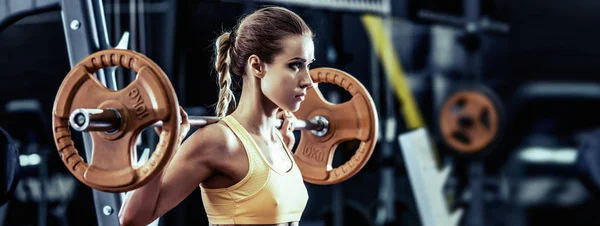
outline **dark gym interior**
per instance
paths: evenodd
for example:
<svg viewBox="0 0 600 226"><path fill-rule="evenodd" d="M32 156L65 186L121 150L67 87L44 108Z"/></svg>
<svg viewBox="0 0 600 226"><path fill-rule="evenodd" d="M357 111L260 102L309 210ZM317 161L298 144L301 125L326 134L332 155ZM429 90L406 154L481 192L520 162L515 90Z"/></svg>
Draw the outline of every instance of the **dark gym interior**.
<svg viewBox="0 0 600 226"><path fill-rule="evenodd" d="M12 226L39 225L115 225L123 194L99 192L85 185L72 175L58 153L53 133L53 108L59 87L74 65L88 55L104 49L119 48L139 52L155 62L167 75L176 93L179 103L189 115L214 116L219 90L214 63L215 39L224 31L230 31L242 16L265 6L282 6L300 15L314 32L315 60L311 68L327 67L339 69L355 77L369 92L377 110L379 131L374 151L366 165L350 179L333 185L306 184L310 197L299 225L305 226L464 225L475 226L600 225L597 214L600 202L600 109L594 109L600 100L600 18L598 1L516 0L505 1L491 0L264 0L0 0L0 127L3 179L0 225ZM486 99L485 117L473 123L492 124L495 131L488 134L445 134L444 126L454 105L460 105L464 98ZM153 225L209 225L198 189ZM328 83L318 87L325 98L332 102L349 99L344 90ZM357 148L351 142L338 146L333 163L335 167L350 158ZM116 89L121 89L135 79L135 72L119 67L115 72ZM144 149L153 149L157 142L154 130L146 129L137 148L139 156ZM80 156L86 156L82 133L71 131ZM486 144L476 150L458 144L473 142L487 138ZM453 96L467 90L471 92L454 103ZM431 159L417 153L430 152ZM423 150L415 148L422 144L429 144Z"/></svg>

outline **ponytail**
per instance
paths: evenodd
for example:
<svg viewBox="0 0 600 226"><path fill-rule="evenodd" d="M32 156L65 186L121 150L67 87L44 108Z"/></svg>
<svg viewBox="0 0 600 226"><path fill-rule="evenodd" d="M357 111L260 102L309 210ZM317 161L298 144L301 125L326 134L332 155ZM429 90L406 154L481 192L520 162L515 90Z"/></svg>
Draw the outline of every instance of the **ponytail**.
<svg viewBox="0 0 600 226"><path fill-rule="evenodd" d="M219 93L219 98L217 104L216 112L218 117L223 117L227 115L231 102L233 102L235 109L235 99L231 86L232 80L230 72L230 66L231 62L230 55L230 49L232 48L233 44L230 39L231 32L225 32L217 39L216 44L217 55L216 56L215 68L218 73L218 81L220 90Z"/></svg>

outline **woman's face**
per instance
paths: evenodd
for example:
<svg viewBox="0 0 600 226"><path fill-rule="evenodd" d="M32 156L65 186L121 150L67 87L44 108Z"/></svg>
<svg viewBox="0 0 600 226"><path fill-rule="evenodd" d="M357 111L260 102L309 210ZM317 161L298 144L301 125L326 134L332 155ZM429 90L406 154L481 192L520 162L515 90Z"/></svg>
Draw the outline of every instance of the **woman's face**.
<svg viewBox="0 0 600 226"><path fill-rule="evenodd" d="M273 58L273 62L265 65L265 74L261 81L261 88L264 95L274 103L284 110L295 112L300 108L300 104L304 100L307 89L312 87L313 82L309 73L310 66L314 59L314 45L311 37L305 36L289 36L280 41L284 50Z"/></svg>

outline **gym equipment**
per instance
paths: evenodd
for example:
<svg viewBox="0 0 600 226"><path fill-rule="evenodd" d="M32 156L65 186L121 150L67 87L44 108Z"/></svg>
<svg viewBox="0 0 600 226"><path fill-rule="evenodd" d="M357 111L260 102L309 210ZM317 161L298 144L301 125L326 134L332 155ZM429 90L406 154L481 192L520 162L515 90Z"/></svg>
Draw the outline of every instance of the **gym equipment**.
<svg viewBox="0 0 600 226"><path fill-rule="evenodd" d="M402 151L406 164L408 175L411 183L422 225L427 226L458 226L464 210L458 209L453 212L448 209L448 204L443 194L443 187L451 171L451 166L446 166L439 172L432 150L427 131L423 128L422 128L399 135L397 140L404 151Z"/></svg>
<svg viewBox="0 0 600 226"><path fill-rule="evenodd" d="M156 64L140 54L132 54L126 50L105 50L87 57L72 69L63 82L56 96L53 111L53 132L57 147L63 161L75 177L88 186L104 191L113 192L132 190L146 183L156 175L166 164L179 140L178 104L175 92L169 82L168 78ZM94 145L93 160L89 165L85 164L75 148L69 130L69 119L72 109L77 107L93 107L114 109L122 115L123 122L117 131L110 133L90 133ZM136 169L131 168L131 158L129 150L146 126L156 120L161 120L163 124L163 129L156 149L146 164ZM114 66L121 66L132 70L138 73L138 77L127 87L119 91L112 91L104 87L91 76L100 69Z"/></svg>
<svg viewBox="0 0 600 226"><path fill-rule="evenodd" d="M313 7L321 9L325 9L335 11L344 11L357 12L368 13L387 14L391 14L391 3L387 0L371 0L367 1L359 0L253 0L251 1L272 4L280 4L296 6L302 6ZM247 2L245 1L239 1L242 2Z"/></svg>
<svg viewBox="0 0 600 226"><path fill-rule="evenodd" d="M465 49L465 66L460 81L461 85L466 84L481 87L482 80L481 65L481 37L482 33L507 34L510 30L510 26L505 23L491 20L483 15L481 15L481 1L477 0L463 0L463 16L459 17L437 12L423 10L418 13L419 18L430 22L443 24L456 27L462 30L461 36L456 41ZM471 225L484 226L486 221L485 216L484 193L485 174L483 157L492 152L494 147L494 143L498 141L497 136L491 136L493 134L501 134L503 128L499 128L498 132L489 133L485 136L479 137L483 139L478 141L474 144L463 144L461 137L458 142L452 135L454 127L447 127L449 124L442 126L447 130L445 135L440 121L449 121L450 125L455 125L460 122L459 118L452 116L452 114L446 113L444 118L434 117L438 119L438 124L435 129L440 131L446 145L457 151L462 150L462 152L458 152L460 157L472 157L468 163L468 188L471 194L465 220L465 225ZM433 217L429 215L422 215L422 220ZM499 113L498 119L502 120L503 113ZM477 110L473 111L469 110L470 114L477 114ZM503 126L503 122L499 120L497 126ZM453 104L452 100L443 102ZM502 112L497 107L495 112ZM486 141L493 137L494 141ZM484 100L487 98L477 98L476 99ZM444 112L443 107L439 113ZM463 122L469 123L469 119ZM472 139L478 137L472 135ZM490 105L479 105L482 106L492 106ZM499 107L501 102L497 102ZM470 95L473 96L482 96L480 95ZM490 102L485 100L483 103Z"/></svg>
<svg viewBox="0 0 600 226"><path fill-rule="evenodd" d="M163 168L175 149L179 134L178 113L178 104L176 95L166 75L156 64L146 57L134 51L113 49L100 51L87 57L74 67L64 80L56 96L54 107L53 133L59 153L70 171L83 183L98 190L109 192L122 192L132 190L144 185ZM306 101L296 114L298 118L312 118L311 121L300 121L299 128L311 130L311 132L303 131L297 151L293 154L306 182L318 184L332 184L342 182L357 173L366 163L374 150L377 133L378 121L376 111L369 94L359 81L343 71L327 68L318 68L310 71L314 83L326 82L333 83L347 90L353 97L350 101L336 105L326 102L317 87L307 90ZM131 158L132 145L140 134L147 126L160 125L163 129L156 149L146 164L136 169L132 169ZM138 73L137 79L122 90L114 91L105 88L91 75L100 69L113 66L123 66ZM69 130L69 122L77 131L101 131L90 133L94 144L93 161L87 165L74 147ZM333 153L340 142L357 138L361 143L353 158L339 167L332 169ZM201 126L219 121L217 117L191 117L193 126Z"/></svg>
<svg viewBox="0 0 600 226"><path fill-rule="evenodd" d="M69 123L73 129L80 132L95 131L109 132L118 130L121 125L122 119L119 112L117 110L109 109L92 109L78 108L72 112L69 118ZM327 133L328 121L324 118L316 118L310 121L302 120L297 120L294 122L295 130L310 130L316 133ZM188 116L189 123L191 128L201 128L207 125L220 121L219 117L211 116ZM155 127L162 127L163 125L162 121L158 121L150 126ZM280 129L283 120L277 119L275 126Z"/></svg>
<svg viewBox="0 0 600 226"><path fill-rule="evenodd" d="M597 103L600 99L600 84L587 82L558 81L536 81L526 83L519 86L515 93L511 106L512 114L510 118L518 123L529 122L530 112L533 108L538 111L546 112L542 109L551 109L555 106L562 106L563 111L576 112L572 114L585 119L585 121L571 118L567 121L560 122L556 122L556 127L563 128L561 124L568 123L568 128L587 128L580 134L574 136L575 143L577 148L577 155L572 169L575 170L576 175L586 187L592 195L597 196L600 194L600 138L600 131L597 127L598 123L597 120L588 120L598 112L590 109L584 112L578 110ZM514 137L510 147L514 146L519 147L523 145L522 137L526 135L516 124L510 131L515 131L510 138ZM567 107L564 106L569 103L578 103ZM529 163L527 164L543 164L543 163ZM554 134L552 131L547 133Z"/></svg>
<svg viewBox="0 0 600 226"><path fill-rule="evenodd" d="M501 104L498 97L490 90L482 86L476 86L472 87L459 89L451 93L446 99L442 105L438 115L438 128L445 144L455 151L465 156L480 156L483 154L488 154L491 146L499 140L505 120L505 115Z"/></svg>
<svg viewBox="0 0 600 226"><path fill-rule="evenodd" d="M452 149L465 156L477 156L482 152L489 152L486 148L495 140L500 132L504 117L499 99L492 91L480 85L482 76L480 70L481 64L480 53L481 33L507 34L510 30L510 26L504 22L492 20L481 13L480 0L463 0L463 8L464 16L460 17L430 10L420 10L417 17L424 21L452 26L464 30L457 40L466 51L466 61L462 83L476 86L454 91L444 102L442 108L438 113L438 128L445 143ZM468 102L466 111L455 112L453 106L461 105ZM477 114L488 115L485 117L477 117ZM489 120L480 120L485 118Z"/></svg>
<svg viewBox="0 0 600 226"><path fill-rule="evenodd" d="M50 122L43 112L41 103L36 99L13 99L6 103L5 108L5 116L11 120L4 122L5 128L10 131L13 138L18 144L20 151L18 167L21 167L20 176L22 186L16 188L16 194L23 194L23 186L29 185L32 180L39 184L39 188L35 189L38 195L35 201L37 204L37 220L36 225L45 226L50 208L49 192L47 183L50 177L50 173L48 163L50 149L45 144L51 144L51 139L44 135L50 130Z"/></svg>
<svg viewBox="0 0 600 226"><path fill-rule="evenodd" d="M80 61L98 50L116 48L110 45L109 33L106 24L103 1L99 0L87 1L78 1L60 0L63 29L65 36L71 69ZM94 189L92 189L95 213L98 225L120 225L118 219L116 212L121 207L121 194L109 193ZM114 70L99 70L95 75L101 83L109 89L117 90L117 79ZM85 150L85 158L89 160L92 156L92 142L90 133L82 133L82 138ZM120 36L117 47L126 49L129 45L128 31L121 36L121 31L117 33L110 36L113 37Z"/></svg>
<svg viewBox="0 0 600 226"><path fill-rule="evenodd" d="M381 207L378 207L375 219L375 225L386 225L396 221L396 169L395 137L397 133L397 127L396 109L394 109L394 95L401 104L399 111L406 129L411 130L425 126L424 121L406 77L400 58L398 57L391 37L393 33L390 24L389 18L391 14L378 16L372 15L365 15L361 16L361 20L370 39L373 53L380 61L382 68L385 72L383 77L385 81L382 86L383 94L382 106L387 106L385 112L381 112L386 123L382 126L384 133L381 148L381 155L382 161L386 163L381 168L381 185L378 199ZM374 74L379 73L380 69L372 69ZM372 77L377 80L377 75ZM378 63L372 63L373 67Z"/></svg>
<svg viewBox="0 0 600 226"><path fill-rule="evenodd" d="M0 32L4 31L6 28L24 18L31 16L54 11L60 11L60 0L37 1L29 2L25 2L18 0L6 0L3 2L6 6L10 5L19 7L8 7L4 8L7 12L0 13Z"/></svg>
<svg viewBox="0 0 600 226"><path fill-rule="evenodd" d="M465 223L467 225L484 225L485 190L486 178L484 166L484 158L488 156L493 152L500 140L505 127L505 114L499 98L489 89L482 85L471 85L453 92L449 96L443 103L438 113L437 124L437 129L442 137L443 143L456 153L460 157L468 159L468 182L469 200Z"/></svg>
<svg viewBox="0 0 600 226"><path fill-rule="evenodd" d="M1 188L0 195L0 207L9 200L10 200L14 193L16 187L19 181L19 170L20 166L19 161L19 153L11 136L0 126L0 163L2 163L0 175L0 181L4 182Z"/></svg>
<svg viewBox="0 0 600 226"><path fill-rule="evenodd" d="M429 10L420 10L418 13L418 18L426 21L430 21L436 23L441 23L456 27L464 27L465 24L467 24L467 29L480 29L490 33L507 34L510 30L510 26L504 22L499 21L495 21L487 17L479 18L475 18L479 16L475 14L476 9L474 8L479 6L479 3L474 1L465 2L465 7L469 7L465 12L474 12L466 16L469 18L460 17L440 12L437 12Z"/></svg>

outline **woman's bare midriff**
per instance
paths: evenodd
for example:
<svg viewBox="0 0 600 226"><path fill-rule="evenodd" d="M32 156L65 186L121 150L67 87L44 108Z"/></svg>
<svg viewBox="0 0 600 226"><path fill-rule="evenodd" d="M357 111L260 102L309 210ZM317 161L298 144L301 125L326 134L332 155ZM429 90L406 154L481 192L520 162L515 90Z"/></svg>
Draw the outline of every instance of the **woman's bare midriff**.
<svg viewBox="0 0 600 226"><path fill-rule="evenodd" d="M209 224L209 226L299 226L299 222L289 222L289 223L271 224Z"/></svg>

